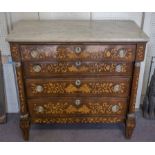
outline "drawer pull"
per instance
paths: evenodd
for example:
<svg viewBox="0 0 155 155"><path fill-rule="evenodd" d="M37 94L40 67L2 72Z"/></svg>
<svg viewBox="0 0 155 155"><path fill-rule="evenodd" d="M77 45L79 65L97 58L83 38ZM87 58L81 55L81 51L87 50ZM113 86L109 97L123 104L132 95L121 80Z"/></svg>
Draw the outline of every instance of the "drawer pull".
<svg viewBox="0 0 155 155"><path fill-rule="evenodd" d="M41 66L39 65L34 65L33 68L34 72L40 72L41 70Z"/></svg>
<svg viewBox="0 0 155 155"><path fill-rule="evenodd" d="M79 54L81 51L81 47L76 47L75 49L75 53Z"/></svg>
<svg viewBox="0 0 155 155"><path fill-rule="evenodd" d="M113 90L115 93L120 91L120 84L119 86L118 84L114 86Z"/></svg>
<svg viewBox="0 0 155 155"><path fill-rule="evenodd" d="M126 54L126 53L125 49L119 49L119 56L120 58L124 58Z"/></svg>
<svg viewBox="0 0 155 155"><path fill-rule="evenodd" d="M77 66L77 67L81 65L81 62L79 61L74 64Z"/></svg>
<svg viewBox="0 0 155 155"><path fill-rule="evenodd" d="M36 112L39 113L43 113L44 112L44 108L41 106L37 106L36 108Z"/></svg>
<svg viewBox="0 0 155 155"><path fill-rule="evenodd" d="M115 112L113 113L118 112L119 108L119 106L117 105L113 105L112 108L112 112Z"/></svg>
<svg viewBox="0 0 155 155"><path fill-rule="evenodd" d="M80 86L81 82L80 80L76 80L75 83L76 86Z"/></svg>
<svg viewBox="0 0 155 155"><path fill-rule="evenodd" d="M82 103L81 102L78 98L76 101L75 99L75 105L78 106Z"/></svg>
<svg viewBox="0 0 155 155"><path fill-rule="evenodd" d="M36 92L40 92L39 93L43 91L43 87L41 85L37 85L39 86L36 86Z"/></svg>
<svg viewBox="0 0 155 155"><path fill-rule="evenodd" d="M115 69L116 72L121 72L122 70L122 66L121 65L117 65Z"/></svg>
<svg viewBox="0 0 155 155"><path fill-rule="evenodd" d="M38 52L36 51L32 51L31 54L32 57L35 58L38 56Z"/></svg>

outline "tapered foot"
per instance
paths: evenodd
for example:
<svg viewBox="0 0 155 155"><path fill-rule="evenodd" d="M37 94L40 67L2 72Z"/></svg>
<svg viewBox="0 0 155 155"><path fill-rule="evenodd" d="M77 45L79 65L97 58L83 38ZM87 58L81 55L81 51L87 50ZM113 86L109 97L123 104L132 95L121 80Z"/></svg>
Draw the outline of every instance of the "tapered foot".
<svg viewBox="0 0 155 155"><path fill-rule="evenodd" d="M126 121L125 128L125 137L128 139L130 139L132 135L134 129L136 125L135 115L133 114L129 114Z"/></svg>
<svg viewBox="0 0 155 155"><path fill-rule="evenodd" d="M29 135L30 121L28 115L23 115L22 117L21 115L20 124L20 128L21 128L24 140L27 141L29 140Z"/></svg>

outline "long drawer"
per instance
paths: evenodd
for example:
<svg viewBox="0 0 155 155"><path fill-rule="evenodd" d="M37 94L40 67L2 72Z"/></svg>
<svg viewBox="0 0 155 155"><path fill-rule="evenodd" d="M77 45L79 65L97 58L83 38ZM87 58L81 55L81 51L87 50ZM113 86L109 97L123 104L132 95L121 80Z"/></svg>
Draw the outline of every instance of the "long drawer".
<svg viewBox="0 0 155 155"><path fill-rule="evenodd" d="M127 61L129 62L134 61L135 57L135 55L136 45L118 45L120 44L114 45L109 44L101 45L82 45L78 44L80 45L20 45L20 49L22 58L24 61L35 61L33 60L42 61L48 60L53 61L100 61L98 60L105 61Z"/></svg>
<svg viewBox="0 0 155 155"><path fill-rule="evenodd" d="M63 75L64 76L72 75L76 75L76 76L80 74L83 75L92 75L96 74L103 75L124 75L131 76L132 74L133 63L119 62L85 62L77 61L75 62L26 62L24 63L24 67L25 75L28 77L44 77L59 76Z"/></svg>
<svg viewBox="0 0 155 155"><path fill-rule="evenodd" d="M40 79L26 79L26 88L27 96L30 97L35 97L42 96L40 97L53 96L73 96L77 95L82 96L110 96L127 97L129 96L130 84L130 78L115 77L111 77L106 76L98 78L97 77L93 78L64 78Z"/></svg>
<svg viewBox="0 0 155 155"><path fill-rule="evenodd" d="M50 117L50 116L54 117L58 117L77 116L77 115L84 116L91 116L112 115L125 115L127 108L127 99L125 98L106 98L102 97L98 98L94 97L85 98L81 97L58 97L60 98L55 97L54 98L44 99L32 99L28 100L28 106L31 117Z"/></svg>
<svg viewBox="0 0 155 155"><path fill-rule="evenodd" d="M39 123L37 124L44 123L48 124L51 123L58 123L62 124L71 123L71 124L76 123L121 123L119 122L124 123L124 122L126 118L126 117L121 115L118 115L114 116L107 116L109 117L101 116L86 116L80 117L82 116L77 117L79 116L73 117L31 117L31 122L34 123Z"/></svg>

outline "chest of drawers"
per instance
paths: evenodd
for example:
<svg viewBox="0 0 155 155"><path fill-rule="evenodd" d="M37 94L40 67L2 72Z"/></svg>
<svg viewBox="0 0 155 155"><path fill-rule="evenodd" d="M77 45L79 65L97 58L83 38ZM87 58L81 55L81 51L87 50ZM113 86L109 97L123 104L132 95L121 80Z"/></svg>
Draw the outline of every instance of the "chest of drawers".
<svg viewBox="0 0 155 155"><path fill-rule="evenodd" d="M138 28L136 24L130 21L120 21L116 22L112 21L97 21L92 23L85 21L39 21L20 21L17 25L12 33L7 37L10 44L12 57L15 63L19 95L21 116L20 125L25 140L28 140L29 134L29 128L31 123L117 123L125 123L125 134L127 138L131 137L135 124L135 107L140 67L140 62L143 61L145 53L145 45L148 39L146 35ZM109 29L115 23L115 29ZM63 23L64 22L66 27L64 31ZM82 33L81 29L85 29L86 30ZM77 29L76 24L80 26ZM110 37L109 33L113 33ZM47 27L49 31L46 31Z"/></svg>

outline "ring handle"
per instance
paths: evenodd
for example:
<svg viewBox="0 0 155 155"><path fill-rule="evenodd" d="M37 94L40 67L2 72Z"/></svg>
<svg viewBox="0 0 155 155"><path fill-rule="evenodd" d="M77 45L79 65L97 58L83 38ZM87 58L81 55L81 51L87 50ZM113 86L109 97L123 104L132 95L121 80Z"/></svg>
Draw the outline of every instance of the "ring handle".
<svg viewBox="0 0 155 155"><path fill-rule="evenodd" d="M36 58L38 56L38 52L34 50L30 52L32 53L31 54L32 58Z"/></svg>
<svg viewBox="0 0 155 155"><path fill-rule="evenodd" d="M39 113L43 113L44 111L44 110L43 106L37 106L36 108L36 112Z"/></svg>
<svg viewBox="0 0 155 155"><path fill-rule="evenodd" d="M75 99L75 105L78 106L82 103L81 102L78 98L76 101Z"/></svg>
<svg viewBox="0 0 155 155"><path fill-rule="evenodd" d="M114 92L116 93L120 91L120 89L121 89L119 84L116 84L113 89Z"/></svg>
<svg viewBox="0 0 155 155"><path fill-rule="evenodd" d="M41 71L41 66L39 65L34 65L33 68L34 72L38 72L37 73Z"/></svg>
<svg viewBox="0 0 155 155"><path fill-rule="evenodd" d="M122 49L119 49L119 56L120 58L124 58L126 55L126 51L123 47Z"/></svg>
<svg viewBox="0 0 155 155"><path fill-rule="evenodd" d="M76 86L80 86L81 85L81 81L80 80L76 80L75 83Z"/></svg>
<svg viewBox="0 0 155 155"><path fill-rule="evenodd" d="M82 50L81 47L76 47L75 49L75 53L79 54Z"/></svg>
<svg viewBox="0 0 155 155"><path fill-rule="evenodd" d="M75 63L75 64L77 67L81 65L81 63L82 62L78 61L76 62Z"/></svg>
<svg viewBox="0 0 155 155"><path fill-rule="evenodd" d="M112 108L112 112L116 113L117 111L118 113L119 107L118 105L117 105L113 105Z"/></svg>
<svg viewBox="0 0 155 155"><path fill-rule="evenodd" d="M43 87L41 85L37 85L36 88L36 92L40 93L41 92L43 91Z"/></svg>
<svg viewBox="0 0 155 155"><path fill-rule="evenodd" d="M121 72L122 70L122 65L117 65L115 69L116 72Z"/></svg>

